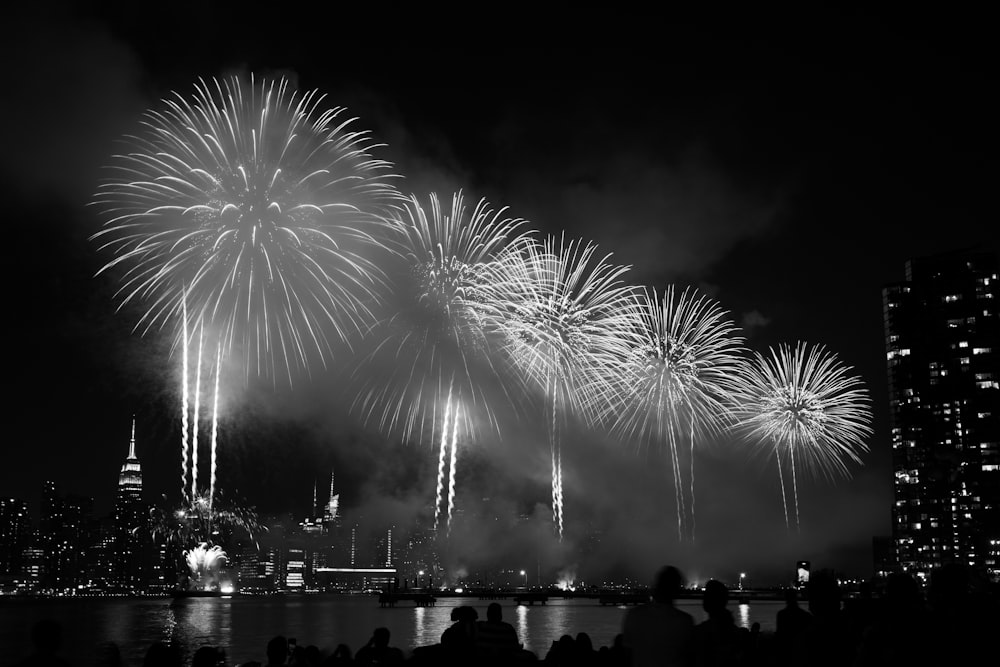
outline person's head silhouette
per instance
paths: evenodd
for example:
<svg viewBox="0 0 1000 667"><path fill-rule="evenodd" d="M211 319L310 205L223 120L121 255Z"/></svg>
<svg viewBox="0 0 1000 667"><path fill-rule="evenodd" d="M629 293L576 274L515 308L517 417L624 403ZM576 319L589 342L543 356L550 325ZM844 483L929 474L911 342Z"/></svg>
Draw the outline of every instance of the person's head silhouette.
<svg viewBox="0 0 1000 667"><path fill-rule="evenodd" d="M374 630L372 641L373 645L378 648L384 648L388 647L390 638L390 631L385 627L379 627Z"/></svg>
<svg viewBox="0 0 1000 667"><path fill-rule="evenodd" d="M498 603L495 602L488 605L486 614L488 622L502 622L502 606Z"/></svg>
<svg viewBox="0 0 1000 667"><path fill-rule="evenodd" d="M717 613L725 609L728 598L728 590L725 585L716 580L712 579L707 582L703 594L703 609L710 615Z"/></svg>
<svg viewBox="0 0 1000 667"><path fill-rule="evenodd" d="M657 575L652 593L653 599L658 602L665 603L672 602L678 596L683 584L683 578L680 572L676 567L670 566L666 566L659 571Z"/></svg>
<svg viewBox="0 0 1000 667"><path fill-rule="evenodd" d="M286 637L278 635L271 639L267 644L266 653L268 662L272 664L283 664L288 656L288 643Z"/></svg>

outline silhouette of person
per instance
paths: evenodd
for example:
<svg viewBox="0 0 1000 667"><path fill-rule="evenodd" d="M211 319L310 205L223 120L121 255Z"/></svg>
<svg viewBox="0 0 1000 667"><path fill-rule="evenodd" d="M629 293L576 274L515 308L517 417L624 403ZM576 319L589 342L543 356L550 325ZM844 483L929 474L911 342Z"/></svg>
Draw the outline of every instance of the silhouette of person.
<svg viewBox="0 0 1000 667"><path fill-rule="evenodd" d="M850 664L855 658L855 646L850 640L850 633L847 619L841 608L841 591L836 576L830 571L822 570L812 575L807 585L808 603L813 619L806 632L805 643L806 663L818 667Z"/></svg>
<svg viewBox="0 0 1000 667"><path fill-rule="evenodd" d="M509 661L520 649L520 643L516 631L512 625L502 620L502 606L495 602L488 605L486 613L486 620L476 622L475 646L480 657L489 660L500 660Z"/></svg>
<svg viewBox="0 0 1000 667"><path fill-rule="evenodd" d="M595 665L597 660L597 653L594 649L592 640L586 632L579 632L576 637L574 644L574 656L573 663L582 667L590 665Z"/></svg>
<svg viewBox="0 0 1000 667"><path fill-rule="evenodd" d="M24 667L68 667L69 662L57 655L61 644L61 628L56 621L49 619L42 619L35 623L31 631L31 638L34 649L33 654L20 664Z"/></svg>
<svg viewBox="0 0 1000 667"><path fill-rule="evenodd" d="M285 665L289 656L288 640L283 636L279 635L272 638L268 643L266 647L267 667L275 667Z"/></svg>
<svg viewBox="0 0 1000 667"><path fill-rule="evenodd" d="M473 607L465 606L460 606L453 609L451 613L451 620L455 622L442 633L441 645L447 659L454 661L464 661L471 660L475 653L477 629L476 624L479 615Z"/></svg>
<svg viewBox="0 0 1000 667"><path fill-rule="evenodd" d="M777 612L776 617L775 642L778 664L783 665L795 665L804 664L804 655L806 635L809 626L812 621L812 615L798 604L798 592L796 588L787 588L784 595L786 606Z"/></svg>
<svg viewBox="0 0 1000 667"><path fill-rule="evenodd" d="M856 664L860 667L868 666L901 664L912 665L923 664L928 651L925 642L930 629L919 585L913 577L904 573L894 573L888 577L885 604L879 617L870 624L861 637Z"/></svg>
<svg viewBox="0 0 1000 667"><path fill-rule="evenodd" d="M651 602L632 608L626 613L623 624L624 643L631 655L630 664L639 667L666 665L690 666L694 661L694 622L690 615L675 608L673 602L681 590L683 583L682 575L676 567L668 566L661 569L654 584Z"/></svg>
<svg viewBox="0 0 1000 667"><path fill-rule="evenodd" d="M182 663L181 654L175 645L169 643L155 642L148 648L143 660L143 667L181 667Z"/></svg>
<svg viewBox="0 0 1000 667"><path fill-rule="evenodd" d="M626 667L629 663L629 654L624 642L624 634L618 633L614 638L612 645L608 651L606 663L610 667Z"/></svg>
<svg viewBox="0 0 1000 667"><path fill-rule="evenodd" d="M572 636L568 635L563 635L558 640L553 642L549 650L544 659L544 662L556 666L570 666L575 664L576 653L575 650L575 642Z"/></svg>
<svg viewBox="0 0 1000 667"><path fill-rule="evenodd" d="M725 585L716 580L709 580L706 584L703 595L703 608L708 616L707 620L699 624L695 629L697 664L706 666L733 665L740 661L739 637L732 614L726 607L729 593Z"/></svg>
<svg viewBox="0 0 1000 667"><path fill-rule="evenodd" d="M113 642L100 642L97 647L97 652L95 664L99 667L122 667L121 653L117 645Z"/></svg>
<svg viewBox="0 0 1000 667"><path fill-rule="evenodd" d="M218 667L225 664L225 654L223 650L219 648L210 646L201 646L195 653L192 660L191 667Z"/></svg>
<svg viewBox="0 0 1000 667"><path fill-rule="evenodd" d="M384 627L379 627L374 630L372 637L366 645L359 650L355 656L354 664L367 666L378 665L401 665L404 661L404 656L401 650L389 645L390 631Z"/></svg>

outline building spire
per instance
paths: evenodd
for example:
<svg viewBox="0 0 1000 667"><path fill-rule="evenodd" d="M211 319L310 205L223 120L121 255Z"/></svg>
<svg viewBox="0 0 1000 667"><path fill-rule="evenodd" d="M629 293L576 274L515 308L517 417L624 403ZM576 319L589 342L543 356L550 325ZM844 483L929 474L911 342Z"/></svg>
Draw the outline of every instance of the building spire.
<svg viewBox="0 0 1000 667"><path fill-rule="evenodd" d="M133 414L132 426L128 459L136 459L135 450L135 417Z"/></svg>
<svg viewBox="0 0 1000 667"><path fill-rule="evenodd" d="M334 469L331 465L331 474L330 487L329 500L332 501L335 495L334 488Z"/></svg>
<svg viewBox="0 0 1000 667"><path fill-rule="evenodd" d="M312 507L311 510L314 517L318 514L317 495L317 481L314 477L314 486Z"/></svg>

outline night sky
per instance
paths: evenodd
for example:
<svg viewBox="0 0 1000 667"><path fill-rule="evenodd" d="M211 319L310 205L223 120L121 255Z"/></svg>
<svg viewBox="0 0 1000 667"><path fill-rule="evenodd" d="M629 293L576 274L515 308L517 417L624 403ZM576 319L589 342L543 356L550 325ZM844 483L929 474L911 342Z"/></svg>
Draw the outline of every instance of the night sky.
<svg viewBox="0 0 1000 667"><path fill-rule="evenodd" d="M798 340L825 344L861 375L871 392L875 417L871 449L849 481L801 483L802 533L786 532L775 468L740 443L708 443L698 457L698 543L677 547L666 457L656 451L638 452L582 431L564 448L569 544L550 548L552 562L596 572L575 554L575 538L596 527L604 532L599 558L609 568L645 576L663 562L679 562L692 577L731 578L742 569L769 578L787 573L798 557L865 577L871 570L871 537L890 534L891 481L881 287L903 278L905 259L957 248L996 248L986 143L997 111L988 67L984 16L865 15L818 9L808 14L653 18L566 10L563 18L517 15L506 5L480 17L391 16L390 8L312 13L287 7L257 18L202 5L167 5L154 21L131 10L37 15L7 27L0 167L7 243L7 433L0 473L0 493L37 503L43 479L54 479L65 491L95 496L98 512L109 511L134 412L148 496L177 492L180 432L176 371L163 334L132 335L135 312L115 312L114 283L94 275L103 262L86 238L99 228L97 213L87 206L118 136L134 130L140 114L174 89L189 95L197 78L244 73L291 76L301 89L319 88L387 145L377 155L395 163L404 193L483 196L543 231L590 239L632 269L628 281L657 287L693 285L713 295L743 328L751 350ZM362 427L346 408L337 364L287 388L260 381L228 392L222 429L222 485L238 489L263 512L304 511L334 464L346 511L400 523L433 500L433 449L387 441ZM497 513L547 515L548 473L545 434L512 427L509 440L470 452L460 468L459 501ZM496 551L486 529L468 536L469 551Z"/></svg>

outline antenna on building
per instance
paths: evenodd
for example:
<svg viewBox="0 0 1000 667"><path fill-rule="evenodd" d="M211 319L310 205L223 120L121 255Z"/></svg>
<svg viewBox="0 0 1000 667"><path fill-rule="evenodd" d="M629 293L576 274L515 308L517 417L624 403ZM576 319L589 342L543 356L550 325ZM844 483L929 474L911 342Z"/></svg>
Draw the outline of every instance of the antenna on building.
<svg viewBox="0 0 1000 667"><path fill-rule="evenodd" d="M133 414L131 434L130 445L128 457L130 459L136 459L135 450L135 415Z"/></svg>

